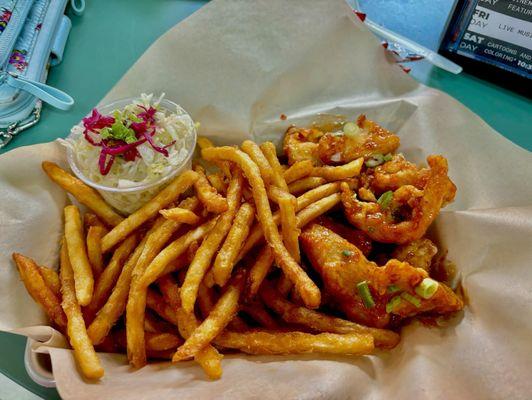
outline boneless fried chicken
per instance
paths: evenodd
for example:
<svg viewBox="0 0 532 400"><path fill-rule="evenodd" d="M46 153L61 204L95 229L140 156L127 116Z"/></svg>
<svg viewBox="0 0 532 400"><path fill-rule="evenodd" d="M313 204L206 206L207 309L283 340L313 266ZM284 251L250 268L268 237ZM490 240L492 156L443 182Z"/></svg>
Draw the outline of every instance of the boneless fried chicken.
<svg viewBox="0 0 532 400"><path fill-rule="evenodd" d="M318 224L314 224L304 229L300 237L302 246L313 267L320 275L323 281L325 290L336 306L351 320L371 326L381 328L389 325L392 314L402 318L429 311L439 314L454 312L463 308L463 302L450 288L429 278L425 270L395 259L390 260L382 267L368 260L357 247L334 232Z"/></svg>
<svg viewBox="0 0 532 400"><path fill-rule="evenodd" d="M377 202L367 202L358 200L356 194L346 185L342 183L342 201L346 217L353 225L362 230L372 239L380 242L404 244L421 238L439 213L441 207L453 200L456 192L456 187L449 178L447 174L448 170L447 161L443 156L436 155L427 157L429 168L428 176L423 179L424 183L421 188L407 184L381 194Z"/></svg>

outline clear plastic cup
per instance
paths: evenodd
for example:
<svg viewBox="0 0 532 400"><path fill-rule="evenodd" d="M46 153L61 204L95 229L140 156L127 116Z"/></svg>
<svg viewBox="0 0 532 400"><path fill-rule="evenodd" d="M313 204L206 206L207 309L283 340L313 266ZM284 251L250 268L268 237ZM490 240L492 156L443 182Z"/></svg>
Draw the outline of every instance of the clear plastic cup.
<svg viewBox="0 0 532 400"><path fill-rule="evenodd" d="M76 160L76 156L71 148L67 146L67 160L71 169L76 176L85 183L98 191L106 201L109 204L122 214L130 214L140 208L164 187L167 185L172 178L186 170L191 168L192 158L196 144L197 136L196 128L192 132L185 140L185 149L187 153L181 164L176 166L170 172L153 182L131 186L125 188L111 187L94 182L84 175L78 166ZM103 115L112 113L115 110L121 110L127 105L140 100L139 98L128 98L115 101L111 103L97 107L97 110ZM170 113L175 112L178 106L178 104L163 98L159 104L160 108ZM76 134L71 132L68 138L76 139L83 134Z"/></svg>

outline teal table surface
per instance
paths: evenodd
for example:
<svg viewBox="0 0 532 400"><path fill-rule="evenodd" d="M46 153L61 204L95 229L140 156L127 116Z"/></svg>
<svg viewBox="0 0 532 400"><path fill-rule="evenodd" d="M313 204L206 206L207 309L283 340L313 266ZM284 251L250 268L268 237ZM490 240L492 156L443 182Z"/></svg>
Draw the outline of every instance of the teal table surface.
<svg viewBox="0 0 532 400"><path fill-rule="evenodd" d="M207 1L177 0L159 0L155 1L135 0L89 0L85 14L81 18L68 13L73 24L62 64L51 69L48 83L69 93L75 98L76 104L69 112L61 112L44 105L41 121L34 127L16 137L1 153L21 146L50 141L56 138L66 136L71 126L79 121L111 88L153 41L171 27L204 5ZM420 63L414 66L413 76L427 85L441 90L456 98L480 116L497 131L525 149L532 150L532 109L530 100L465 73L457 76L432 68L426 64ZM360 0L361 8L373 19L431 48L436 48L453 2L447 0ZM0 348L2 352L0 359L0 372L27 389L46 399L58 399L58 393L53 389L43 388L34 383L25 372L23 364L24 338L0 332ZM15 393L7 399L23 398Z"/></svg>

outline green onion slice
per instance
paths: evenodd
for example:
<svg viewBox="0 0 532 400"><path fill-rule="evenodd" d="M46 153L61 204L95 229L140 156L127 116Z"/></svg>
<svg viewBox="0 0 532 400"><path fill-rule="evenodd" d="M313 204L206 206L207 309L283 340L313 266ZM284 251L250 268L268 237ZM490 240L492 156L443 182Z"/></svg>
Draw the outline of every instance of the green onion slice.
<svg viewBox="0 0 532 400"><path fill-rule="evenodd" d="M372 168L382 164L384 161L384 157L383 155L379 153L374 153L376 154L372 154L365 162L365 165L370 168Z"/></svg>
<svg viewBox="0 0 532 400"><path fill-rule="evenodd" d="M414 306L418 308L421 306L421 302L419 299L412 295L407 292L403 292L401 295L402 298L414 305Z"/></svg>
<svg viewBox="0 0 532 400"><path fill-rule="evenodd" d="M348 257L353 255L353 252L349 250L343 250L342 253L343 256Z"/></svg>
<svg viewBox="0 0 532 400"><path fill-rule="evenodd" d="M396 308L396 307L400 305L401 301L402 301L400 296L394 296L386 305L386 312L388 313L392 313Z"/></svg>
<svg viewBox="0 0 532 400"><path fill-rule="evenodd" d="M417 294L424 299L430 299L436 292L438 290L439 284L438 282L430 278L425 278L415 289L416 294Z"/></svg>
<svg viewBox="0 0 532 400"><path fill-rule="evenodd" d="M393 156L392 155L391 153L387 153L387 154L383 156L384 163L385 162L387 162L391 160Z"/></svg>
<svg viewBox="0 0 532 400"><path fill-rule="evenodd" d="M393 198L393 192L391 191L387 191L382 194L377 201L378 204L380 205L381 209L387 209L389 206Z"/></svg>
<svg viewBox="0 0 532 400"><path fill-rule="evenodd" d="M362 281L357 284L357 288L358 292L361 297L364 304L366 308L372 308L376 305L370 291L367 281Z"/></svg>
<svg viewBox="0 0 532 400"><path fill-rule="evenodd" d="M397 292L401 289L396 285L392 284L387 287L387 293L392 294Z"/></svg>

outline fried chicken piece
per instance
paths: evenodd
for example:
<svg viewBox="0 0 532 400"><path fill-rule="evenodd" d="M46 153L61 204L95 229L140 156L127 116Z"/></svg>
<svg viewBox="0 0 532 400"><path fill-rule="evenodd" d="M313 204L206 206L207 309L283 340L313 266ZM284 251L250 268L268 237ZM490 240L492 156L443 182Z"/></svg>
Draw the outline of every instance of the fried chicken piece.
<svg viewBox="0 0 532 400"><path fill-rule="evenodd" d="M357 120L356 124L359 129L356 135L336 135L333 133L327 133L320 138L318 148L318 154L322 162L326 164L344 164L361 157L368 157L374 154L382 154L393 153L400 146L400 141L399 137L370 120L366 119L365 115L360 115Z"/></svg>
<svg viewBox="0 0 532 400"><path fill-rule="evenodd" d="M454 312L463 308L463 302L451 289L440 283L431 298L427 299L421 298L416 294L415 289L428 275L426 271L420 268L416 268L405 262L393 259L389 261L382 268L372 262L368 261L357 247L332 231L318 224L313 224L304 229L300 237L302 246L313 267L320 275L324 283L326 294L333 299L335 305L351 320L370 326L381 328L386 327L390 322L392 313L401 318L415 315L421 312L431 311L438 314ZM375 305L369 308L365 305L362 297L357 288L357 284L366 281ZM401 297L397 305L390 313L386 311L386 306L390 300L397 296L406 296L415 299L416 305ZM389 292L393 286L393 293Z"/></svg>
<svg viewBox="0 0 532 400"><path fill-rule="evenodd" d="M291 165L298 161L311 160L314 166L321 166L322 164L318 155L318 140L323 134L323 132L317 129L313 129L299 128L292 125L286 132L283 145L283 150L288 159L288 164Z"/></svg>
<svg viewBox="0 0 532 400"><path fill-rule="evenodd" d="M423 269L428 272L430 272L430 268L433 257L434 257L439 249L429 239L423 238L418 240L398 246L392 253L392 257L400 261L407 262L414 267Z"/></svg>
<svg viewBox="0 0 532 400"><path fill-rule="evenodd" d="M372 239L379 242L404 244L419 239L424 236L428 228L438 214L442 206L452 201L456 192L456 187L447 175L448 169L447 160L442 156L434 155L427 158L430 169L430 173L422 190L410 185L402 186L395 190L389 204L381 204L373 202L361 202L347 185L342 184L342 198L345 214L349 222L366 233Z"/></svg>
<svg viewBox="0 0 532 400"><path fill-rule="evenodd" d="M430 168L421 168L414 164L406 160L402 154L397 154L389 161L384 163L376 168L367 170L363 180L363 185L368 188L374 193L382 193L390 190L395 191L401 186L410 185L422 190L430 176Z"/></svg>
<svg viewBox="0 0 532 400"><path fill-rule="evenodd" d="M334 220L330 217L322 216L316 222L337 234L351 243L361 250L366 257L372 250L372 241L364 232L353 227L349 225L344 224Z"/></svg>

